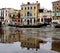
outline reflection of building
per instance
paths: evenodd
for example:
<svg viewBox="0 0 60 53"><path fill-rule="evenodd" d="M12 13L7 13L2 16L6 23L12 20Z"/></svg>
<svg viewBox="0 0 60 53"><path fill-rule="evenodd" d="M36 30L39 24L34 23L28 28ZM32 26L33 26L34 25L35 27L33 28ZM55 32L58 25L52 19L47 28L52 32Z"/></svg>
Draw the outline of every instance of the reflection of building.
<svg viewBox="0 0 60 53"><path fill-rule="evenodd" d="M21 46L22 48L26 47L27 49L32 48L36 48L36 50L39 49L39 39L29 37L29 38L25 36L23 38L22 36L20 40L21 42Z"/></svg>
<svg viewBox="0 0 60 53"><path fill-rule="evenodd" d="M21 24L28 25L32 25L36 24L36 22L38 18L38 10L40 7L40 3L38 3L38 0L36 3L32 3L28 2L27 4L23 4L22 2L21 9Z"/></svg>
<svg viewBox="0 0 60 53"><path fill-rule="evenodd" d="M53 10L52 14L53 20L56 20L54 21L59 20L60 20L60 0L58 1L52 2L53 6Z"/></svg>
<svg viewBox="0 0 60 53"><path fill-rule="evenodd" d="M55 38L52 40L56 40L52 42L52 50L57 51L59 51L60 53L60 39Z"/></svg>
<svg viewBox="0 0 60 53"><path fill-rule="evenodd" d="M4 31L1 27L0 29L0 42L3 42L4 32Z"/></svg>
<svg viewBox="0 0 60 53"><path fill-rule="evenodd" d="M4 34L2 35L1 36L1 40L0 38L1 41L0 42L7 43L11 43L15 42L20 41L20 31L19 30L10 28L11 29L8 29L4 30Z"/></svg>
<svg viewBox="0 0 60 53"><path fill-rule="evenodd" d="M14 30L16 31L12 31L9 35L7 41L8 42L15 42L20 41L20 31L18 30Z"/></svg>

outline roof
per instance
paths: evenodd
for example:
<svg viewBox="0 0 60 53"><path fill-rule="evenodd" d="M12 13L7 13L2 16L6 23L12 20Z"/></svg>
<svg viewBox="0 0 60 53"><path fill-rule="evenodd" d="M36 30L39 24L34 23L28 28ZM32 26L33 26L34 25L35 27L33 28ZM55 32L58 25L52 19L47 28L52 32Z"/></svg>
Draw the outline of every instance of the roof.
<svg viewBox="0 0 60 53"><path fill-rule="evenodd" d="M60 0L52 2L53 3L60 2Z"/></svg>
<svg viewBox="0 0 60 53"><path fill-rule="evenodd" d="M27 4L22 3L21 7L22 6L33 5L40 5L40 2L39 4L37 0L36 3L33 3L27 2Z"/></svg>
<svg viewBox="0 0 60 53"><path fill-rule="evenodd" d="M47 12L53 12L51 10L47 10Z"/></svg>
<svg viewBox="0 0 60 53"><path fill-rule="evenodd" d="M39 9L39 13L44 11L44 9Z"/></svg>

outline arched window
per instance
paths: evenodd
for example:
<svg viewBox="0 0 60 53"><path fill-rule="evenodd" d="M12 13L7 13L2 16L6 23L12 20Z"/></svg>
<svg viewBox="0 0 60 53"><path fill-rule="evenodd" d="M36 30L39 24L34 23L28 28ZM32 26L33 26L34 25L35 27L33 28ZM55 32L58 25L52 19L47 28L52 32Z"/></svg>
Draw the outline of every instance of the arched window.
<svg viewBox="0 0 60 53"><path fill-rule="evenodd" d="M28 12L27 11L27 16L32 16L32 13Z"/></svg>
<svg viewBox="0 0 60 53"><path fill-rule="evenodd" d="M31 13L27 12L27 16L31 15L29 14Z"/></svg>

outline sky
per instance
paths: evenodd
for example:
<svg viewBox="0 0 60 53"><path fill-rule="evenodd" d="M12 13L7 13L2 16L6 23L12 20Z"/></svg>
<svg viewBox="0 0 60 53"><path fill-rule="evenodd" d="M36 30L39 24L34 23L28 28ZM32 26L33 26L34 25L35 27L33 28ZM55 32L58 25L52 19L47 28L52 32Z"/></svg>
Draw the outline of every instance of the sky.
<svg viewBox="0 0 60 53"><path fill-rule="evenodd" d="M28 2L33 3L34 2L35 3L37 1L40 3L41 8L45 8L49 10L52 10L52 3L53 1L57 1L58 0L0 0L0 8L10 8L21 9L21 6L19 6L23 3L22 2L26 4Z"/></svg>

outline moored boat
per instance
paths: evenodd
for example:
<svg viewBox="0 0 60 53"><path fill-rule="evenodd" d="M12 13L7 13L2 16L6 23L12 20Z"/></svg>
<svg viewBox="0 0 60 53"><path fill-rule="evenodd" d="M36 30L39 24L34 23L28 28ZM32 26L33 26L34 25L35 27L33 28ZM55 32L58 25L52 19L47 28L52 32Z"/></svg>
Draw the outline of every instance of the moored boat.
<svg viewBox="0 0 60 53"><path fill-rule="evenodd" d="M60 20L54 20L52 21L55 28L60 28Z"/></svg>
<svg viewBox="0 0 60 53"><path fill-rule="evenodd" d="M55 27L56 28L60 28L60 24L56 24Z"/></svg>
<svg viewBox="0 0 60 53"><path fill-rule="evenodd" d="M33 25L15 25L9 24L8 26L16 27L25 28L39 28L45 26L47 26L47 24L43 23L45 24Z"/></svg>

